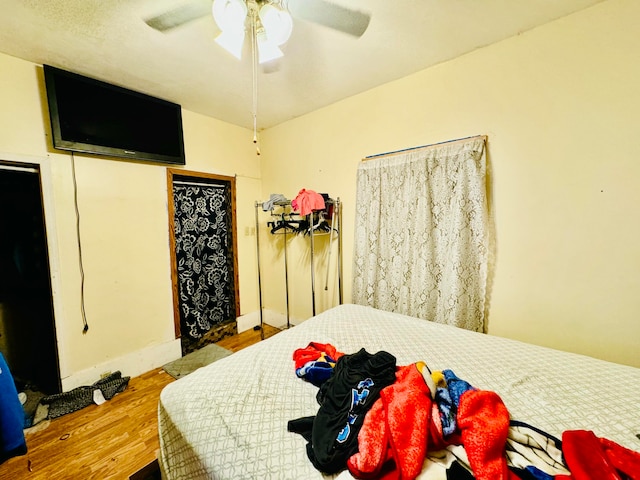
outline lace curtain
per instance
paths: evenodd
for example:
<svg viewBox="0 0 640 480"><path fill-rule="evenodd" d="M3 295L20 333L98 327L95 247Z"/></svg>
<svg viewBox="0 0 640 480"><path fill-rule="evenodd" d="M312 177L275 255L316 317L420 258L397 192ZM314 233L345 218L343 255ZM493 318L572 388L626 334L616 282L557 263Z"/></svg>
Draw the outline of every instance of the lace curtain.
<svg viewBox="0 0 640 480"><path fill-rule="evenodd" d="M485 303L488 263L488 211L487 206L485 136L412 150L361 162L357 176L355 239L354 246L353 302L475 331L484 331Z"/></svg>

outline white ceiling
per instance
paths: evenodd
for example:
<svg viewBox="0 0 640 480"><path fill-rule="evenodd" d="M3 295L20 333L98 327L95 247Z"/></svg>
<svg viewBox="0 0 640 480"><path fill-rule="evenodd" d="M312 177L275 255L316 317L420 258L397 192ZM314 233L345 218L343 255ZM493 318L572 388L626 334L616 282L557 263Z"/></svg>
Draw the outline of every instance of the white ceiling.
<svg viewBox="0 0 640 480"><path fill-rule="evenodd" d="M252 57L247 53L240 62L213 42L218 30L211 16L207 16L164 33L151 29L144 20L190 0L0 0L0 51L38 64L49 64L178 103L186 109L252 129ZM337 4L370 13L372 21L364 35L358 38L294 18L294 32L284 48L285 57L259 74L258 129L268 128L366 90L509 37L595 4L603 0L331 0Z"/></svg>

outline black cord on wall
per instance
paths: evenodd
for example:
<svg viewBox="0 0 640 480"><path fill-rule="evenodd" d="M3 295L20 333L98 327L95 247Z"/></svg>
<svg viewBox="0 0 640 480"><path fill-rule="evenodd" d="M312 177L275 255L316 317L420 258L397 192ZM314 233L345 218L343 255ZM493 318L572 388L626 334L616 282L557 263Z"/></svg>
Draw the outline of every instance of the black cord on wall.
<svg viewBox="0 0 640 480"><path fill-rule="evenodd" d="M72 151L71 156L72 174L74 193L74 204L76 216L76 229L79 259L79 266L81 278L81 312L83 324L84 324L82 333L86 334L89 328L86 317L85 306L85 299L84 288L85 280L80 232L80 214L78 204L78 198L77 183L75 165L75 158Z"/></svg>

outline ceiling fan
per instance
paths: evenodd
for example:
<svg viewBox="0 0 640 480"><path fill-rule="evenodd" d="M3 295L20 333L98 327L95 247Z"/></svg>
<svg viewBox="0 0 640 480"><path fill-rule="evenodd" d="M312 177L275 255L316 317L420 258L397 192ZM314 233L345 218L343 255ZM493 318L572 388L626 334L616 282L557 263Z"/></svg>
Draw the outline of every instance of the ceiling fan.
<svg viewBox="0 0 640 480"><path fill-rule="evenodd" d="M279 47L288 40L293 26L292 17L312 22L357 37L362 36L369 25L370 15L360 11L351 9L323 0L191 0L185 4L145 20L150 27L164 32L211 14L221 31L216 39L217 43L238 58L241 57L245 32L249 31L257 44L259 61L263 63L282 56Z"/></svg>
<svg viewBox="0 0 640 480"><path fill-rule="evenodd" d="M278 48L289 39L293 26L292 17L300 18L357 37L362 36L369 25L370 14L343 7L325 0L191 0L186 4L145 20L150 27L162 32L167 31L208 15L212 15L221 32L216 38L216 42L223 48L237 58L241 59L246 32L250 35L253 71L253 142L256 146L256 153L260 155L257 132L258 89L257 84L257 63L265 63L283 56L283 52Z"/></svg>

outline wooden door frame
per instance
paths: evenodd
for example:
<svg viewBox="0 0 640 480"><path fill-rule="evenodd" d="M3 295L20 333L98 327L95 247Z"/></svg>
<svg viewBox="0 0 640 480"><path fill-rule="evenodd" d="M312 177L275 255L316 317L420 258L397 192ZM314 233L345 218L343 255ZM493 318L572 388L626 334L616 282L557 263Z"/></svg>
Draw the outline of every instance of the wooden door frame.
<svg viewBox="0 0 640 480"><path fill-rule="evenodd" d="M175 210L173 191L173 183L175 177L184 177L194 181L201 180L213 180L229 182L231 191L231 228L233 255L235 305L236 319L240 314L239 284L238 273L238 257L237 234L236 207L236 188L235 177L178 169L167 168L168 221L171 267L174 318L175 338L177 339L181 337L180 313L180 304L178 280L178 274L176 254L176 243L174 226Z"/></svg>

